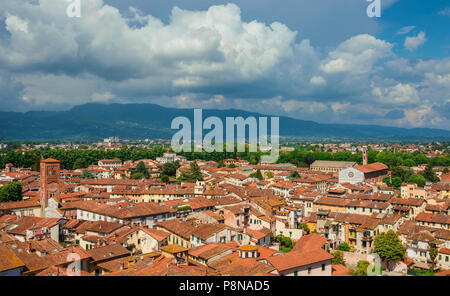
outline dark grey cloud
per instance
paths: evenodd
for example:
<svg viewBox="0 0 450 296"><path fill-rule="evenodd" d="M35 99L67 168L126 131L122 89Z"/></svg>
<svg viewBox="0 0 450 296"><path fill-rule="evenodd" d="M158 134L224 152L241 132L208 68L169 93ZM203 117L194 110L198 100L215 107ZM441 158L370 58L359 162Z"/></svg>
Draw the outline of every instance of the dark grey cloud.
<svg viewBox="0 0 450 296"><path fill-rule="evenodd" d="M396 110L392 110L387 113L386 112L385 118L390 119L400 119L404 117L404 111L402 110L394 109Z"/></svg>

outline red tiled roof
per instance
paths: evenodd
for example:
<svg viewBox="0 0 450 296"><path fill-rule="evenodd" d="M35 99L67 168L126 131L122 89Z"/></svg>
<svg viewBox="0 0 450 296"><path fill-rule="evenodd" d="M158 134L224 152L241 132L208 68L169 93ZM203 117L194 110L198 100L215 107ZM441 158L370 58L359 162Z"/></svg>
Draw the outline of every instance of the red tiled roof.
<svg viewBox="0 0 450 296"><path fill-rule="evenodd" d="M24 262L19 258L11 251L6 247L1 244L0 245L0 272L2 272L18 268L25 266Z"/></svg>
<svg viewBox="0 0 450 296"><path fill-rule="evenodd" d="M308 265L319 262L330 260L334 257L331 254L320 248L318 249L304 250L300 252L295 251L276 256L268 257L267 261L279 271L283 271L302 266Z"/></svg>
<svg viewBox="0 0 450 296"><path fill-rule="evenodd" d="M338 264L336 265L332 265L332 276L351 276L350 272L351 272L350 270L343 265L342 264Z"/></svg>
<svg viewBox="0 0 450 296"><path fill-rule="evenodd" d="M60 163L60 161L52 158L48 158L43 160L39 161L42 163Z"/></svg>
<svg viewBox="0 0 450 296"><path fill-rule="evenodd" d="M294 251L298 251L315 249L322 248L325 243L327 243L327 239L319 234L313 234L315 233L304 236L302 236L292 249Z"/></svg>

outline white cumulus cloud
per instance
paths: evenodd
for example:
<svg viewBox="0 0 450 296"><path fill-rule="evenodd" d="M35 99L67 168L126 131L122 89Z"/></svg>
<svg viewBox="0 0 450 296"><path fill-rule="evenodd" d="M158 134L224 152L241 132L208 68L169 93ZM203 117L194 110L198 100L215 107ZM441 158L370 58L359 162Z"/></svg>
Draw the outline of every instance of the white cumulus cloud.
<svg viewBox="0 0 450 296"><path fill-rule="evenodd" d="M404 46L407 50L412 51L416 50L419 47L423 45L426 41L426 36L425 32L421 31L417 36L410 37L406 37L405 39Z"/></svg>

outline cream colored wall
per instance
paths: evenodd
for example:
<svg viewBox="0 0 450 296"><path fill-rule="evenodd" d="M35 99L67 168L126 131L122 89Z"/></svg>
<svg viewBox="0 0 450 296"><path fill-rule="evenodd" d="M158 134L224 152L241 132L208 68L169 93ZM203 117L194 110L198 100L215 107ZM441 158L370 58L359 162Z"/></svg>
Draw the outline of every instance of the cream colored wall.
<svg viewBox="0 0 450 296"><path fill-rule="evenodd" d="M332 269L331 260L328 260L316 263L291 269L281 272L278 274L285 276L295 276L295 272L297 272L297 276L331 276L332 272ZM322 269L322 264L325 264L325 269L323 272ZM311 273L308 273L308 268L311 267Z"/></svg>

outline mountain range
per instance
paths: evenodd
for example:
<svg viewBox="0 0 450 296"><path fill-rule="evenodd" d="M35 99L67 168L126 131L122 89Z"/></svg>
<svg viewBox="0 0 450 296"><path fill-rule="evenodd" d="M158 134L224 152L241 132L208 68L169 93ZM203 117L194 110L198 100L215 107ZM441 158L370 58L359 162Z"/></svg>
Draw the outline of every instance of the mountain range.
<svg viewBox="0 0 450 296"><path fill-rule="evenodd" d="M0 112L0 138L10 140L100 140L107 137L114 136L127 139L169 139L177 130L170 129L171 123L175 117L184 116L193 120L194 109L184 109L168 108L153 104L111 104L89 103L73 107L66 111L31 111L23 113L15 112ZM296 139L325 139L348 140L384 140L388 141L403 140L419 141L430 140L450 140L450 130L426 128L404 128L369 125L347 124L325 124L280 116L280 137ZM259 117L268 115L233 109L227 110L210 110L203 110L203 119L210 116L216 116L222 119L225 126L225 118L241 116L245 118L250 116ZM267 131L270 135L270 124Z"/></svg>

